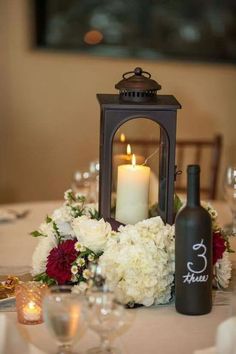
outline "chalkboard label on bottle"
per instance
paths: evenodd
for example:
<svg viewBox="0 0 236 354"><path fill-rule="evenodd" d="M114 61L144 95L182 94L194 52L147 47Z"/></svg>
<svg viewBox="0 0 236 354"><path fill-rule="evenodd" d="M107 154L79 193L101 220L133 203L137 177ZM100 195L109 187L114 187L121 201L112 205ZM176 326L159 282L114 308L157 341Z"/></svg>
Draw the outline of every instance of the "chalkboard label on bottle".
<svg viewBox="0 0 236 354"><path fill-rule="evenodd" d="M199 252L197 254L197 256L199 264L194 264L194 262L190 261L187 262L187 267L188 273L184 275L183 276L183 283L192 284L190 283L203 282L207 282L209 275L207 274L203 274L204 272L207 268L207 260L206 255L207 249L205 245L204 244L204 239L201 239L201 243L197 243L192 246L193 251Z"/></svg>

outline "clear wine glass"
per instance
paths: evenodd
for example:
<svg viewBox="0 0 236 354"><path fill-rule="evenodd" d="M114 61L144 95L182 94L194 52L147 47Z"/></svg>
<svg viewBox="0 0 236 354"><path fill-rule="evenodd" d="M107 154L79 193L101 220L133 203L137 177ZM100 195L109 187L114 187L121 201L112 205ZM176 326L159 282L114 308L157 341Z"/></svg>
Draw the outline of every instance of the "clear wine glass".
<svg viewBox="0 0 236 354"><path fill-rule="evenodd" d="M92 348L87 351L87 354L111 354L118 353L118 349L112 346L110 342L109 336L114 333L122 327L125 323L125 311L123 306L116 301L113 293L108 291L101 290L97 290L94 287L94 290L90 291L87 296L88 309L87 314L87 318L88 326L98 334L100 338L100 346Z"/></svg>
<svg viewBox="0 0 236 354"><path fill-rule="evenodd" d="M84 196L88 202L89 198L90 190L91 186L90 179L90 172L84 171L86 172L76 171L73 177L72 185L71 187L73 191L75 194L78 193Z"/></svg>
<svg viewBox="0 0 236 354"><path fill-rule="evenodd" d="M106 279L103 272L102 268L98 262L91 262L88 267L88 268L90 272L90 279L91 283L90 290L93 291L99 291L104 292L108 291L108 288L106 283Z"/></svg>
<svg viewBox="0 0 236 354"><path fill-rule="evenodd" d="M81 318L83 315L83 310L84 300L82 296L74 293L71 286L56 286L50 288L43 301L43 317L47 327L52 335L56 340L58 345L58 349L57 354L72 354L72 345L77 337L79 333L79 326L82 319Z"/></svg>
<svg viewBox="0 0 236 354"><path fill-rule="evenodd" d="M226 170L224 180L224 192L225 198L230 208L232 215L232 223L225 226L224 228L226 232L235 236L236 236L236 166L229 166Z"/></svg>

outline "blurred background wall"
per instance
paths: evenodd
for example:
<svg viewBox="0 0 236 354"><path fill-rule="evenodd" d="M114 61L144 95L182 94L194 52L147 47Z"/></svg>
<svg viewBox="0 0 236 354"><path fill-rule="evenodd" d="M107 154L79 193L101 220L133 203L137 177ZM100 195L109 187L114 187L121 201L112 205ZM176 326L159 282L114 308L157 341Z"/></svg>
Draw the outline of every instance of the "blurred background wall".
<svg viewBox="0 0 236 354"><path fill-rule="evenodd" d="M178 138L210 138L216 133L222 133L224 138L223 160L221 166L222 171L227 163L236 161L236 141L235 137L236 119L236 66L232 65L166 61L151 61L128 59L111 59L85 56L81 54L43 51L32 49L31 42L33 34L32 17L28 0L0 0L0 63L1 67L0 94L0 139L1 143L0 156L0 202L59 199L63 197L63 191L70 186L73 173L78 169L86 169L89 161L98 159L99 117L99 108L96 98L96 93L115 93L114 84L119 81L123 73L139 66L152 73L153 77L162 85L162 94L174 94L183 106L178 116ZM219 193L222 188L219 180Z"/></svg>

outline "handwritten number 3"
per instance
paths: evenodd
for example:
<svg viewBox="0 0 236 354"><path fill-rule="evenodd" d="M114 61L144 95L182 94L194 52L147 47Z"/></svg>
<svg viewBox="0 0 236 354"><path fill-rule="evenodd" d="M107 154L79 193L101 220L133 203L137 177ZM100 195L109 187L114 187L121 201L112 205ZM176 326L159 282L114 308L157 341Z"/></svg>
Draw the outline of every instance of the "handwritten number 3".
<svg viewBox="0 0 236 354"><path fill-rule="evenodd" d="M193 273L199 273L197 274L204 272L207 266L207 259L205 255L206 253L206 247L203 243L203 238L200 243L196 244L193 245L193 250L197 251L201 249L202 247L203 251L203 252L197 255L197 257L202 258L204 263L203 269L197 270L192 269L193 263L194 262L187 262L187 266L188 270L192 272Z"/></svg>

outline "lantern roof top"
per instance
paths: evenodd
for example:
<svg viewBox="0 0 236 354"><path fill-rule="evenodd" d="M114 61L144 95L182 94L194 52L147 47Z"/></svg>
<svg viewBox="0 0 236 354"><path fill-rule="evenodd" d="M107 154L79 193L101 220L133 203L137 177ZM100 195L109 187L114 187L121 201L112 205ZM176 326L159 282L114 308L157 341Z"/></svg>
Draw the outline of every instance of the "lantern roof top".
<svg viewBox="0 0 236 354"><path fill-rule="evenodd" d="M161 85L156 81L151 78L151 74L148 72L143 70L139 67L137 67L132 71L130 71L123 74L123 79L116 84L115 88L119 90L120 98L125 101L134 102L132 101L139 102L144 102L148 101L152 99L157 95L157 91L161 89Z"/></svg>
<svg viewBox="0 0 236 354"><path fill-rule="evenodd" d="M147 90L159 90L161 89L161 85L151 78L151 74L147 72L142 70L143 69L139 67L135 67L134 71L127 72L122 75L123 79L116 84L115 87L119 90L126 90L130 89L135 90L142 90L140 91ZM135 74L128 77L126 76L130 74Z"/></svg>
<svg viewBox="0 0 236 354"><path fill-rule="evenodd" d="M146 102L126 101L122 100L118 94L97 94L97 98L101 106L111 109L133 109L138 108L136 109L159 110L166 110L164 111L172 110L176 110L181 108L181 105L173 95L158 95L154 97L150 101Z"/></svg>

